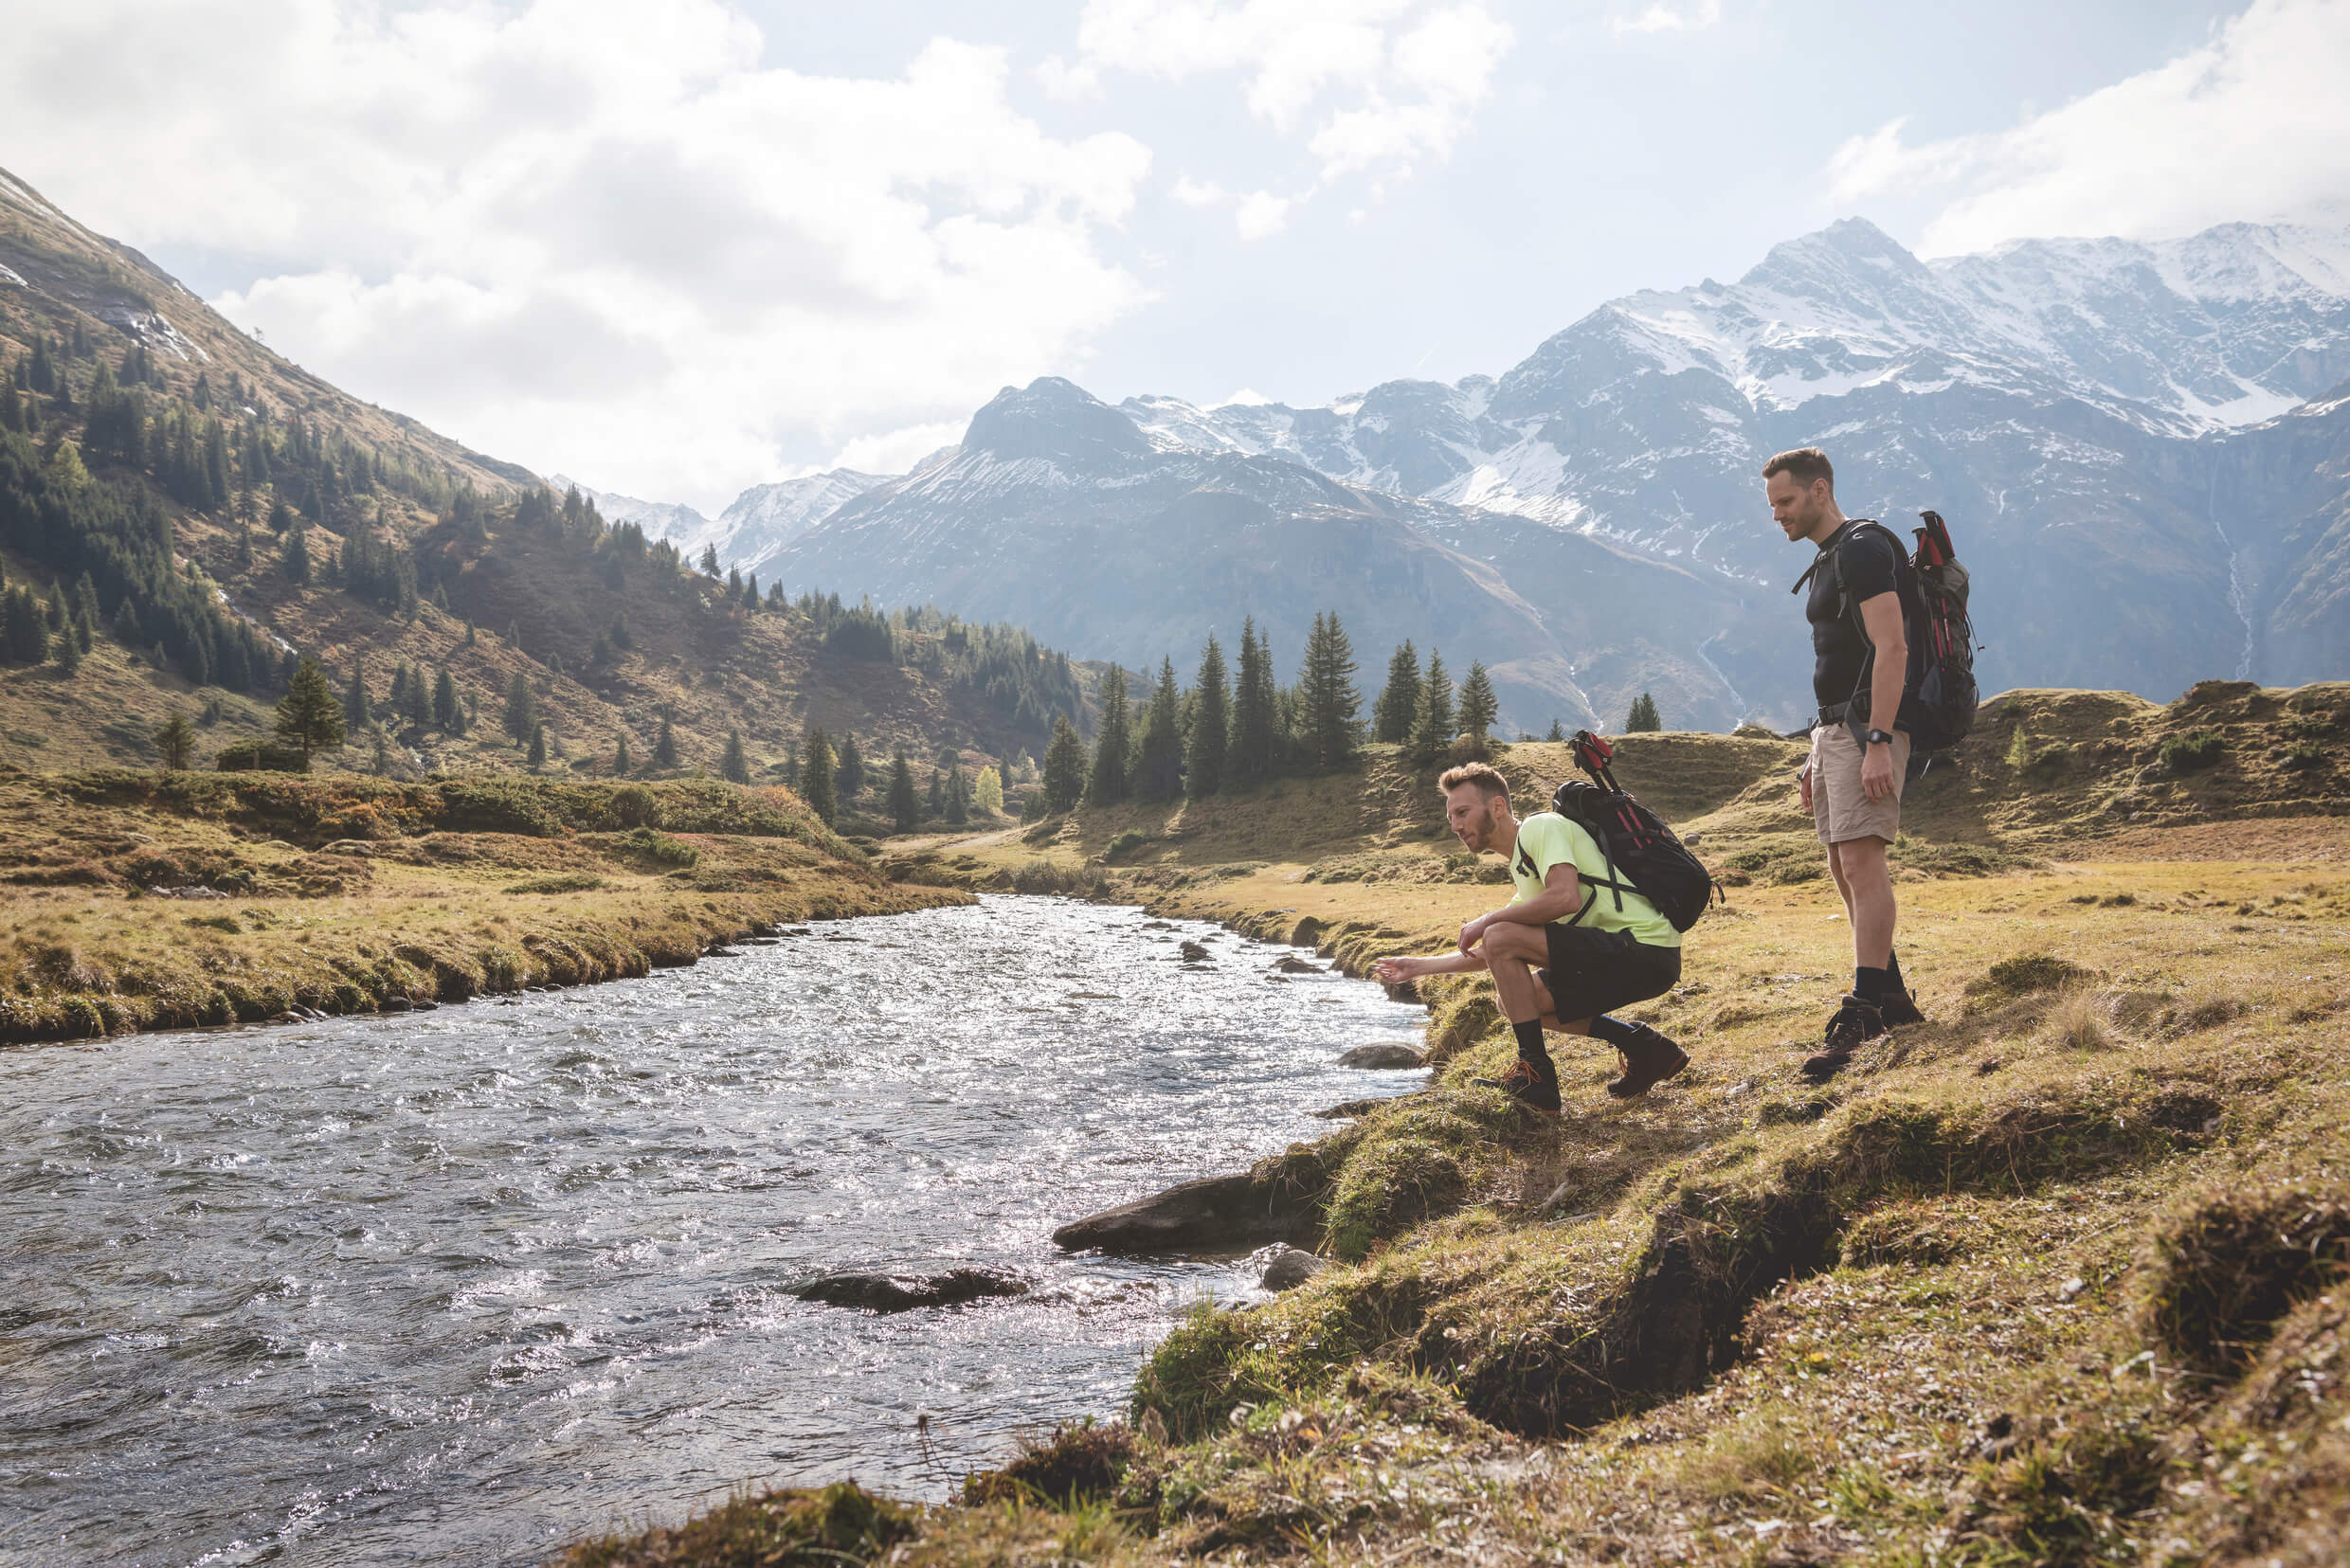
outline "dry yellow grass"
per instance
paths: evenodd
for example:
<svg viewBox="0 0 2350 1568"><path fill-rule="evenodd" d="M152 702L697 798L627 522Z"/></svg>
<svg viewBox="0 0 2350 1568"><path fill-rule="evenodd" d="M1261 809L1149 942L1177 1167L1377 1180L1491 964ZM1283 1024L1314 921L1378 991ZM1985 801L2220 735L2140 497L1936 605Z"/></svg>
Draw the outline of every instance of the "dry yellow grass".
<svg viewBox="0 0 2350 1568"><path fill-rule="evenodd" d="M435 785L281 776L28 775L0 772L0 1042L275 1018L299 1006L335 1013L405 1007L529 986L601 981L694 962L712 946L781 921L901 910L968 895L888 882L784 790L740 790L720 784L563 786L518 781Z"/></svg>
<svg viewBox="0 0 2350 1568"><path fill-rule="evenodd" d="M1619 772L1664 801L1709 857L1742 871L1728 907L1691 934L1683 984L1643 1011L1696 1058L1683 1075L1630 1106L1598 1087L1614 1066L1598 1052L1564 1060L1567 1114L1541 1125L1466 1081L1509 1054L1483 981L1430 983L1437 1083L1266 1165L1265 1174L1321 1193L1328 1249L1343 1260L1279 1301L1248 1311L1203 1311L1176 1330L1138 1381L1134 1456L1113 1485L1064 1503L911 1511L890 1561L2338 1563L2350 1534L2350 1400L2341 1289L2350 1287L2350 826L2301 791L2305 766L2124 784L2158 803L2110 809L2112 770L2037 784L1979 769L1920 800L1899 855L1904 962L1932 1022L1900 1031L1826 1087L1796 1068L1846 978L1850 947L1839 910L1786 788L1795 748L1761 740L1664 737L1636 746ZM1383 755L1363 776L1294 783L1205 806L1109 811L1032 831L909 845L900 854L983 885L1044 858L1076 878L1110 875L1136 901L1310 943L1356 973L1381 954L1437 946L1466 917L1508 896L1490 873L1450 857L1424 782ZM2154 748L2214 710L2338 723L2343 688L2309 694L2209 691L2173 713L2094 694L2018 694L2036 745ZM1556 748L1518 747L1503 762L1515 777L1547 781ZM581 1561L750 1561L720 1555L632 1555L627 1541ZM2267 757L2256 721L2223 714L2230 745ZM1109 866L1103 853L1121 833L1146 837Z"/></svg>

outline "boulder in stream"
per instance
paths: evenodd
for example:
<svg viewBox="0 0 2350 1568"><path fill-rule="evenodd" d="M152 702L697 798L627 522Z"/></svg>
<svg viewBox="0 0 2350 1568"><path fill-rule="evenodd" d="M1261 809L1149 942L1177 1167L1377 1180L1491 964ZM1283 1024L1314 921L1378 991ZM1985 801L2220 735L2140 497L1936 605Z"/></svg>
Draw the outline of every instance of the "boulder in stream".
<svg viewBox="0 0 2350 1568"><path fill-rule="evenodd" d="M1286 1245L1274 1248L1261 1273L1259 1283L1263 1289L1276 1292L1289 1290L1304 1284L1328 1266L1325 1260L1313 1254Z"/></svg>
<svg viewBox="0 0 2350 1568"><path fill-rule="evenodd" d="M1292 955L1284 954L1272 965L1277 972L1285 974L1319 974L1324 972L1319 965Z"/></svg>
<svg viewBox="0 0 2350 1568"><path fill-rule="evenodd" d="M1427 1059L1419 1049L1402 1042L1375 1042L1349 1049L1339 1057L1339 1065L1347 1068L1369 1070L1403 1070L1423 1068Z"/></svg>
<svg viewBox="0 0 2350 1568"><path fill-rule="evenodd" d="M1179 953L1182 960L1186 963L1213 962L1213 955L1204 945L1197 941L1185 940L1179 946Z"/></svg>
<svg viewBox="0 0 2350 1568"><path fill-rule="evenodd" d="M1270 1242L1311 1240L1319 1229L1319 1207L1312 1196L1274 1180L1262 1180L1248 1172L1196 1180L1066 1224L1052 1233L1055 1243L1067 1250L1095 1249L1117 1255L1136 1255L1246 1253Z"/></svg>
<svg viewBox="0 0 2350 1568"><path fill-rule="evenodd" d="M984 1298L1024 1295L1030 1290L1027 1282L1006 1271L978 1268L958 1268L934 1275L878 1272L843 1272L824 1276L797 1289L793 1293L802 1300L891 1313L924 1307L954 1306Z"/></svg>

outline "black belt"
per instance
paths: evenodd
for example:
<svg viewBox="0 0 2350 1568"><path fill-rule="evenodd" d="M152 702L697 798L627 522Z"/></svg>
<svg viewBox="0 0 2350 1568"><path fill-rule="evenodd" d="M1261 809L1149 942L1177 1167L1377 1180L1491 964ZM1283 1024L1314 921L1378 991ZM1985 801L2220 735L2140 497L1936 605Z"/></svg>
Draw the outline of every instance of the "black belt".
<svg viewBox="0 0 2350 1568"><path fill-rule="evenodd" d="M1845 702L1820 707L1816 724L1821 727L1838 725L1844 722L1852 707L1853 703L1849 700Z"/></svg>

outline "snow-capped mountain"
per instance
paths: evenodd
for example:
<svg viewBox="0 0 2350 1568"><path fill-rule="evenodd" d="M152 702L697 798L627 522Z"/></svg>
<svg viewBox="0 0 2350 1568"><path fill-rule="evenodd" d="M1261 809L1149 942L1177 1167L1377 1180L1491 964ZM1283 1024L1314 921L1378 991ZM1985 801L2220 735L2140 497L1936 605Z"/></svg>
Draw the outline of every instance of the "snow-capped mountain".
<svg viewBox="0 0 2350 1568"><path fill-rule="evenodd" d="M2269 420L2350 378L2350 232L2232 224L2178 241L2027 240L1980 255L1924 263L1866 221L1848 220L1779 246L1735 284L1643 292L1608 303L1551 338L1500 379L1387 383L1320 409L1241 404L1205 410L1171 398L1130 399L1125 408L1153 439L1180 445L1292 457L1347 482L1645 537L1657 522L1586 504L1576 478L1590 472L1591 414L1650 379L1674 383L1688 412L1668 442L1644 442L1643 457L1736 451L1755 421L1874 389L1926 397L1960 386L2070 399L2156 435L2193 436Z"/></svg>
<svg viewBox="0 0 2350 1568"><path fill-rule="evenodd" d="M697 561L706 550L714 547L723 567L754 567L846 501L883 481L885 477L838 469L749 488L741 493L714 520L683 504L648 501L594 488L560 474L545 481L558 492L576 486L608 521L638 523L649 537L673 541L688 561Z"/></svg>
<svg viewBox="0 0 2350 1568"><path fill-rule="evenodd" d="M1845 510L1900 524L1925 506L1943 513L1974 574L1984 689L2031 684L2124 688L2164 698L2213 674L2289 682L2350 674L2350 552L2341 537L2350 470L2350 231L2230 225L2178 241L2049 240L1927 263L1867 223L1849 220L1778 246L1737 282L1638 293L1596 308L1498 377L1387 382L1318 409L1134 397L1114 409L1053 378L1005 391L975 415L966 442L903 478L877 484L759 560L763 577L1020 619L1064 645L1129 661L1187 652L1254 612L1292 650L1314 608L1339 608L1366 661L1404 636L1496 665L1509 722L1533 728L1654 690L1672 724L1713 724L1748 713L1789 724L1811 708L1805 627L1783 588L1808 562L1768 520L1758 470L1771 451L1816 442L1835 457Z"/></svg>
<svg viewBox="0 0 2350 1568"><path fill-rule="evenodd" d="M1508 724L1594 724L1622 709L1644 677L1690 724L1726 725L1736 705L1678 628L1650 624L1641 607L1667 604L1717 625L1734 610L1726 585L1577 535L1501 514L1480 514L1348 487L1292 460L1155 443L1125 414L1057 377L1003 392L975 414L960 447L850 501L761 566L762 575L795 589L821 586L894 604L933 602L972 617L1020 621L1046 640L1148 669L1168 655L1188 666L1210 632L1236 647L1245 615L1271 638L1283 679L1289 678L1315 614L1338 606L1370 681L1392 645L1407 638L1445 653L1458 676L1474 657L1489 664Z"/></svg>
<svg viewBox="0 0 2350 1568"><path fill-rule="evenodd" d="M692 507L678 503L649 501L613 492L602 491L563 474L549 475L544 483L559 494L575 488L609 524L636 523L649 538L677 541L681 550L696 555L713 527L711 521Z"/></svg>

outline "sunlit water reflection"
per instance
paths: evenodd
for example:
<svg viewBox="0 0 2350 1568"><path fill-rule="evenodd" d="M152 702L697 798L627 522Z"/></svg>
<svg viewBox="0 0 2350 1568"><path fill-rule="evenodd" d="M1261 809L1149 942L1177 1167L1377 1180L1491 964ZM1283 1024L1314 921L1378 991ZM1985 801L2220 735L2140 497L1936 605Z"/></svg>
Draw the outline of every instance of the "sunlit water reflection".
<svg viewBox="0 0 2350 1568"><path fill-rule="evenodd" d="M390 1018L144 1036L0 1054L0 1562L532 1561L583 1530L677 1519L740 1482L812 1483L850 1476L902 1495L931 1495L1009 1448L1015 1431L1120 1407L1141 1356L1197 1295L1248 1289L1244 1266L1063 1257L1048 1241L1056 1223L1329 1129L1307 1112L1336 1100L1411 1088L1420 1075L1338 1070L1346 1046L1417 1034L1422 1017L1364 982L1272 971L1281 951L1196 924L1154 930L1140 912L1058 900L988 898L982 906L843 923L650 979ZM1036 1285L1030 1297L888 1317L802 1303L789 1289L832 1269L1017 1269ZM1213 963L1180 964L1182 939L1206 942Z"/></svg>

